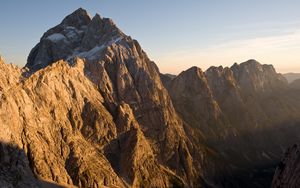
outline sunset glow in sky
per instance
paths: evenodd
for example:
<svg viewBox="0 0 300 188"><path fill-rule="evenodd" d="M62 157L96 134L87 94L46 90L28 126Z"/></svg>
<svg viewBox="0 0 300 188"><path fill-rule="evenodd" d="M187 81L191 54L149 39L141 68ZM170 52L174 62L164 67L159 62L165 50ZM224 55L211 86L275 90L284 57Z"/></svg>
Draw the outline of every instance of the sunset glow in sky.
<svg viewBox="0 0 300 188"><path fill-rule="evenodd" d="M26 62L27 56L31 50L46 30L60 23L64 17L80 7L86 9L92 17L97 12L103 17L111 17L123 32L138 40L150 58L156 62L161 71L176 74L192 66L197 66L205 70L210 66L230 66L235 62L241 63L250 59L255 59L264 64L273 64L278 72L300 72L300 1L296 0L285 1L281 0L238 0L216 1L209 0L195 1L166 0L162 1L156 0L147 1L137 0L124 1L120 0L69 0L61 1L57 0L47 1L30 0L26 1L6 0L0 2L0 54L5 57L7 64L11 62L23 67Z"/></svg>

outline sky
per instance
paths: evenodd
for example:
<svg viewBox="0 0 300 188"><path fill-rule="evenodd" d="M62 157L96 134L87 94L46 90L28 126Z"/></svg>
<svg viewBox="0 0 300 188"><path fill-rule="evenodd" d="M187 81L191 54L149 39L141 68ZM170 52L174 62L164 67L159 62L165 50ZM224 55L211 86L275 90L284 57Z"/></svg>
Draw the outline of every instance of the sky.
<svg viewBox="0 0 300 188"><path fill-rule="evenodd" d="M8 63L14 63L21 67L25 65L27 57L30 51L38 42L45 31L61 22L64 17L81 7L87 10L92 17L98 12L102 17L111 17L122 31L133 38L137 39L150 58L156 62L161 72L177 74L192 66L197 66L205 70L211 66L230 66L235 62L240 63L251 59L255 59L263 64L273 64L278 72L284 73L291 72L300 72L300 0L294 0L191 0L131 0L127 1L121 0L53 0L49 1L31 0L0 0L0 53Z"/></svg>

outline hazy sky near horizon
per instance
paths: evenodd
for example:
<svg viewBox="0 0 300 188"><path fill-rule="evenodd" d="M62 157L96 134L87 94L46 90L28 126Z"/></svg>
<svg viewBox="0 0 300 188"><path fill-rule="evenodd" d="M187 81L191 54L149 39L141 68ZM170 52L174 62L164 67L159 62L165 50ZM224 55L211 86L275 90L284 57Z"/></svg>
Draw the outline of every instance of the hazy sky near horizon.
<svg viewBox="0 0 300 188"><path fill-rule="evenodd" d="M97 12L103 17L111 17L121 30L132 37L137 39L150 58L155 61L161 71L176 74L192 66L197 66L205 70L210 66L230 66L235 62L243 62L249 59L255 59L264 64L273 64L278 72L300 72L300 1L296 0L228 0L224 1L210 0L201 0L197 1L191 0L182 1L178 0L153 0L149 1L143 0L132 0L128 1L120 0L53 0L49 1L31 0L1 0L0 5L0 54L4 56L7 63L14 63L24 67L29 52L37 43L45 31L61 22L63 18L78 8L81 7L87 10L92 17Z"/></svg>

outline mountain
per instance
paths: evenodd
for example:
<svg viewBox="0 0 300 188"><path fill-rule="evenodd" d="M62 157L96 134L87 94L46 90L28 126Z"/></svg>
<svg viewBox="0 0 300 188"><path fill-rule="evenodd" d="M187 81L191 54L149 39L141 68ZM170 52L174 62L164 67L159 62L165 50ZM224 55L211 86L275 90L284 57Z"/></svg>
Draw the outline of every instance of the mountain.
<svg viewBox="0 0 300 188"><path fill-rule="evenodd" d="M273 181L272 182L272 188L287 187L299 187L300 185L299 176L300 178L299 169L300 171L299 154L300 150L299 145L295 144L287 150L284 156L284 157L279 164L276 170Z"/></svg>
<svg viewBox="0 0 300 188"><path fill-rule="evenodd" d="M270 185L274 170L285 148L300 141L300 108L299 91L290 87L284 77L276 72L272 65L263 65L253 60L227 67L212 67L205 71L197 67L192 67L176 76L161 74L155 63L150 60L137 41L122 32L111 19L103 18L97 14L91 18L85 9L80 8L64 18L61 23L45 32L36 46L31 50L25 67L21 69L12 65L5 64L3 58L0 58L0 141L0 185L7 187L132 187L266 187Z"/></svg>
<svg viewBox="0 0 300 188"><path fill-rule="evenodd" d="M222 132L219 128L223 129L226 125L226 120L225 120L218 104L213 97L212 92L208 86L208 82L204 74L201 69L196 67L193 67L181 73L167 84L167 87L173 103L178 113L188 125L197 130L201 130L201 136L206 137L214 138L218 136L221 136Z"/></svg>
<svg viewBox="0 0 300 188"><path fill-rule="evenodd" d="M210 148L198 143L193 142L182 121L177 115L167 91L162 84L159 71L155 63L150 60L137 41L121 32L110 19L102 18L97 14L91 19L85 10L80 8L68 16L58 25L50 29L41 37L40 41L30 52L26 66L21 70L4 64L3 72L8 73L0 83L3 89L0 105L0 120L1 130L0 137L3 144L2 150L14 152L4 152L0 162L9 166L18 166L14 174L3 168L4 173L11 174L15 180L19 177L26 178L23 174L29 174L31 178L29 183L19 184L4 180L8 185L12 184L18 187L30 187L39 186L39 181L57 183L64 186L95 187L107 186L112 187L185 187L218 186L231 183L223 178L227 168ZM21 158L15 157L14 153L22 153Z"/></svg>
<svg viewBox="0 0 300 188"><path fill-rule="evenodd" d="M176 75L170 74L166 73L168 74L164 74L160 73L160 78L163 84L165 85L171 80L176 77Z"/></svg>
<svg viewBox="0 0 300 188"><path fill-rule="evenodd" d="M284 76L288 81L290 83L297 79L300 79L300 73L287 73L282 75L284 75Z"/></svg>
<svg viewBox="0 0 300 188"><path fill-rule="evenodd" d="M101 52L109 46L113 46L117 43L124 43L128 41L134 44L134 41L119 30L112 20L107 18L102 18L97 14L91 19L86 10L80 8L68 16L58 25L48 30L42 37L40 41L31 51L28 57L26 66L31 70L35 71L61 59L69 60L75 57L80 57L91 61L100 59Z"/></svg>
<svg viewBox="0 0 300 188"><path fill-rule="evenodd" d="M276 72L272 65L263 65L254 60L250 60L240 64L235 64L231 67L210 67L207 71L203 72L200 68L194 67L182 72L178 76L167 83L166 85L176 110L187 126L192 129L196 129L196 137L202 137L205 141L205 145L209 146L222 155L224 161L232 166L232 173L236 174L234 178L240 187L267 187L270 185L274 169L286 147L290 146L299 139L299 127L300 108L299 97L299 92L291 91L285 78Z"/></svg>
<svg viewBox="0 0 300 188"><path fill-rule="evenodd" d="M300 79L295 79L297 80L292 81L289 85L290 88L296 89L300 89Z"/></svg>

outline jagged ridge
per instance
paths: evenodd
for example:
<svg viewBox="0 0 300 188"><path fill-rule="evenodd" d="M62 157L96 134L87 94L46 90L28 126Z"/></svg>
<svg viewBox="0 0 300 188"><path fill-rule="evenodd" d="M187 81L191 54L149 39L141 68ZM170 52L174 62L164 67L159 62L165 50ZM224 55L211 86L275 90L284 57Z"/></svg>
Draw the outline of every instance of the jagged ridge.
<svg viewBox="0 0 300 188"><path fill-rule="evenodd" d="M241 187L262 186L268 186L271 180L272 172L263 174L261 171L267 172L268 168L274 167L280 158L284 148L295 142L299 139L298 135L299 131L298 125L300 114L300 110L299 96L288 88L287 82L282 75L276 73L275 69L270 65L262 65L254 60L250 60L240 64L235 64L231 67L211 67L203 73L201 69L194 67L182 72L176 77L165 83L171 97L176 110L185 122L185 126L193 130L193 137L205 139L205 143L214 148L223 156L225 161L233 166L232 173L236 173L235 177L235 181L240 183ZM252 178L242 175L250 173L259 175Z"/></svg>

